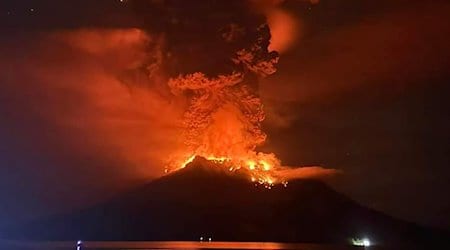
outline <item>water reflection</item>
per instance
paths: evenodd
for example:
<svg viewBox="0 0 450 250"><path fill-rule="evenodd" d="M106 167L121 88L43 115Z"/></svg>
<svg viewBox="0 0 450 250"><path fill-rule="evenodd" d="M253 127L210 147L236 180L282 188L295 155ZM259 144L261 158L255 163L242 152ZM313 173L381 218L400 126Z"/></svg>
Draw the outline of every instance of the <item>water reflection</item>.
<svg viewBox="0 0 450 250"><path fill-rule="evenodd" d="M138 249L146 250L155 249L182 249L186 250L203 249L228 249L279 250L289 249L308 250L326 250L331 249L335 250L354 249L353 247L347 246L326 245L318 244L291 244L262 242L199 242L177 241L151 242L103 242L90 241L86 242L83 242L81 249L125 250ZM28 242L6 241L0 241L0 249L19 250L64 250L69 249L73 250L77 248L77 241L69 242Z"/></svg>

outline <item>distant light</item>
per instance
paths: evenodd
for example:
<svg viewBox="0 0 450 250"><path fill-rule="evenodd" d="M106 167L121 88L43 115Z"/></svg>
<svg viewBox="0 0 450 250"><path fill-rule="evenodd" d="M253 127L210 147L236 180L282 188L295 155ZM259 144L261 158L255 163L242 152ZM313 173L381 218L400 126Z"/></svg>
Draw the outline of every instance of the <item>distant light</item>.
<svg viewBox="0 0 450 250"><path fill-rule="evenodd" d="M369 239L365 238L364 240L363 238L363 246L365 247L369 247L371 244Z"/></svg>
<svg viewBox="0 0 450 250"><path fill-rule="evenodd" d="M77 250L81 250L82 245L82 241L80 240L78 240L77 243Z"/></svg>
<svg viewBox="0 0 450 250"><path fill-rule="evenodd" d="M202 237L200 237L200 241L203 241L205 239Z"/></svg>
<svg viewBox="0 0 450 250"><path fill-rule="evenodd" d="M210 238L209 236L208 241L211 242L212 240L211 236Z"/></svg>
<svg viewBox="0 0 450 250"><path fill-rule="evenodd" d="M353 238L351 239L352 245L357 246L366 247L370 247L371 245L371 243L369 239L367 238L360 239L358 238Z"/></svg>
<svg viewBox="0 0 450 250"><path fill-rule="evenodd" d="M30 8L30 11L33 12L34 12L34 8Z"/></svg>

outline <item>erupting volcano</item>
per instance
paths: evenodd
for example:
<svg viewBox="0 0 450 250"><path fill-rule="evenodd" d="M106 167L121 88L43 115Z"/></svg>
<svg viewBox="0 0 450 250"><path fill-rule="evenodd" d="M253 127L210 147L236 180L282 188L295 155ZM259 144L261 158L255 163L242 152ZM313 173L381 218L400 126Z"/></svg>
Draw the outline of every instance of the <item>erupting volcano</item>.
<svg viewBox="0 0 450 250"><path fill-rule="evenodd" d="M30 247L34 241L59 245L63 240L72 245L78 240L88 248L101 241L159 241L203 241L191 245L206 249L221 248L222 241L236 242L235 249L243 242L264 242L317 243L319 248L344 248L349 244L361 246L423 248L447 244L448 232L427 228L389 216L374 209L380 209L404 218L429 223L448 216L441 216L446 200L434 200L429 196L446 189L445 168L448 157L443 147L445 139L441 93L447 92L444 64L446 57L442 23L450 7L439 4L378 2L325 0L258 0L171 0L77 1L40 1L34 5L12 2L0 11L0 18L8 29L0 41L1 66L0 85L0 133L3 143L0 147L3 204L0 208L0 250L3 242ZM336 169L318 167L315 163L341 167L347 173L331 181L322 180L337 173ZM288 249L317 248L310 245L293 246ZM135 242L126 242L124 248L136 247ZM421 82L433 83L427 88ZM162 242L160 248L171 248Z"/></svg>
<svg viewBox="0 0 450 250"><path fill-rule="evenodd" d="M261 124L265 118L263 104L258 92L258 80L275 73L279 56L277 52L268 50L270 42L270 30L267 25L263 24L256 29L256 39L247 47L234 49L229 63L230 73L211 76L198 72L178 76L169 80L168 84L173 95L185 97L188 104L182 120L183 138L186 152L175 155L165 171L169 172L183 168L197 156L205 158L221 165L231 171L235 171L243 168L248 170L249 179L253 182L261 184L269 188L276 183L287 185L287 179L291 177L285 174L290 168L283 168L280 162L274 154L259 152L255 149L266 141L266 135L261 128ZM240 38L241 33L235 34L233 29L222 34L223 38L230 42Z"/></svg>

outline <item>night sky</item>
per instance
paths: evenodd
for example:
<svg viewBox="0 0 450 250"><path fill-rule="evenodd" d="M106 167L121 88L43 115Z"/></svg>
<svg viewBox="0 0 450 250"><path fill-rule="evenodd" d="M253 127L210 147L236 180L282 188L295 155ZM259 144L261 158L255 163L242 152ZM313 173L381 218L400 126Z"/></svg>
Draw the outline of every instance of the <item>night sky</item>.
<svg viewBox="0 0 450 250"><path fill-rule="evenodd" d="M135 108L117 88L96 84L113 75L126 82L140 78L122 72L131 67L136 68L134 57L140 57L139 43L125 42L125 47L116 48L115 31L139 28L149 34L151 42L163 37L172 53L171 59L161 70L166 74L154 76L156 82L164 82L168 76L200 69L217 73L216 58L221 58L226 50L215 44L214 32L229 19L250 25L258 15L246 1L168 1L160 0L38 1L24 0L0 2L0 122L0 227L55 213L62 213L102 201L158 176L161 170L142 163L136 153L143 148L156 151L158 156L170 150L170 123L177 112L176 108L157 106L168 94L160 85L152 86L152 101L141 104L156 112ZM397 217L422 224L444 228L450 228L450 181L449 140L450 74L449 70L450 8L448 1L326 0L315 1L287 0L275 7L290 14L295 21L296 40L280 53L278 72L262 81L259 89L268 115L264 125L269 139L261 150L275 152L283 163L290 166L311 165L340 169L342 173L329 181L332 186L363 204ZM113 117L127 117L131 113L148 121L112 127L102 121ZM81 53L64 43L82 45L90 53ZM97 38L88 30L103 30ZM140 34L133 31L130 36L140 40ZM55 82L66 82L64 86L49 84ZM85 38L98 42L84 44ZM151 127L154 134L140 127ZM112 48L103 53L102 46Z"/></svg>

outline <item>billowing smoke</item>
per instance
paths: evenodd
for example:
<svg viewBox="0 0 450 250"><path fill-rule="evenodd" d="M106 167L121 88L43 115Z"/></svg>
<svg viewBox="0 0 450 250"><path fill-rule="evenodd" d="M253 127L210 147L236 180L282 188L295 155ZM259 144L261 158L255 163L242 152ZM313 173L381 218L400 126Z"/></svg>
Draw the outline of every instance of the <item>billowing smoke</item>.
<svg viewBox="0 0 450 250"><path fill-rule="evenodd" d="M3 58L0 63L4 71L2 78L2 95L8 95L7 100L19 103L16 108L23 107L25 116L36 116L61 134L47 139L57 140L69 150L74 157L82 158L95 153L96 160L113 158L116 163L111 165L109 171L127 173L123 176L142 176L147 178L160 175L164 168L164 155L168 155L178 145L176 140L179 128L176 122L184 110L164 93L166 86L155 77L149 78L149 74L162 75L154 72L160 39L138 29L84 29L73 31L63 31L19 36L10 38L11 43L20 44L20 50L12 49L6 40L3 44ZM54 149L54 155L59 155L60 149ZM92 161L92 168L96 168L96 164Z"/></svg>
<svg viewBox="0 0 450 250"><path fill-rule="evenodd" d="M0 66L2 70L0 77L0 112L2 144L0 150L0 173L3 187L0 195L7 205L0 208L3 215L1 225L10 221L32 219L36 217L75 209L98 202L163 174L167 156L171 154L180 144L177 138L180 132L178 121L185 110L168 95L167 82L161 82L163 74L159 73L157 56L160 38L140 29L81 29L73 30L18 33L0 38ZM149 72L153 72L153 78L148 78Z"/></svg>
<svg viewBox="0 0 450 250"><path fill-rule="evenodd" d="M191 154L224 156L239 155L244 155L253 150L265 141L266 135L261 129L261 123L265 117L262 104L258 92L258 78L273 74L276 70L275 65L278 60L278 53L267 51L270 35L267 26L257 27L259 35L252 46L234 51L230 59L234 64L232 73L225 75L219 75L215 77L208 77L201 72L197 72L172 78L168 83L172 91L176 95L184 94L188 95L188 107L183 120L185 143Z"/></svg>
<svg viewBox="0 0 450 250"><path fill-rule="evenodd" d="M183 167L192 160L195 155L223 163L231 169L247 168L257 173L250 179L270 185L275 182L293 178L327 175L336 172L332 170L324 170L320 167L304 168L300 171L284 167L274 154L258 152L257 147L262 145L266 140L266 135L261 127L265 117L264 106L259 95L259 84L260 80L275 73L279 57L278 53L271 48L273 31L265 18L256 19L251 24L243 25L236 23L231 23L219 28L217 36L221 38L215 45L227 52L223 61L212 73L207 70L182 73L170 78L168 84L172 93L185 99L186 109L182 120L183 134L185 148L180 152L176 152L169 163L169 169ZM217 51L210 51L206 50L201 52L199 59L211 52L210 57L206 61L213 61Z"/></svg>
<svg viewBox="0 0 450 250"><path fill-rule="evenodd" d="M279 53L283 53L292 48L303 34L303 29L301 20L288 10L282 7L284 0L249 0L250 5L255 12L263 14L266 18L267 23L270 28L271 37L269 47L268 46L269 51L276 51ZM317 4L320 0L296 0L303 2L309 2L312 4Z"/></svg>

